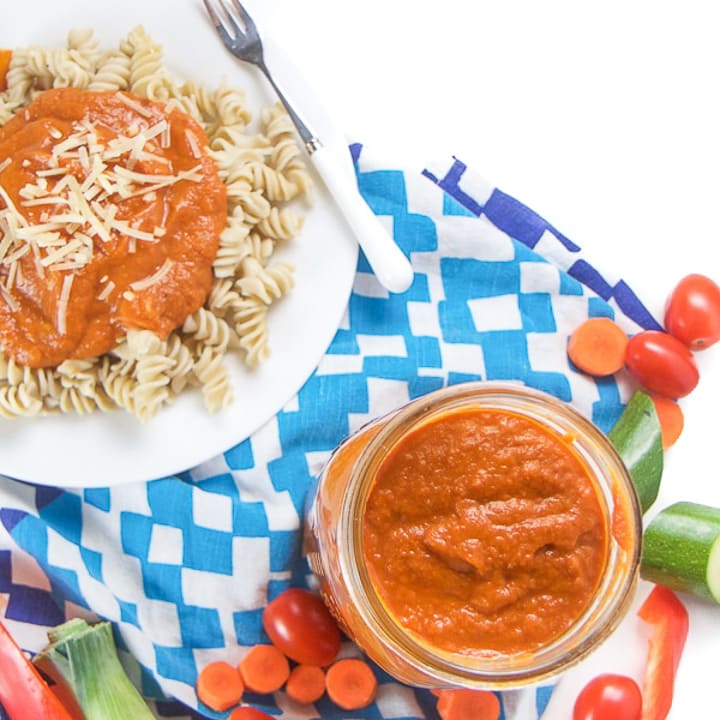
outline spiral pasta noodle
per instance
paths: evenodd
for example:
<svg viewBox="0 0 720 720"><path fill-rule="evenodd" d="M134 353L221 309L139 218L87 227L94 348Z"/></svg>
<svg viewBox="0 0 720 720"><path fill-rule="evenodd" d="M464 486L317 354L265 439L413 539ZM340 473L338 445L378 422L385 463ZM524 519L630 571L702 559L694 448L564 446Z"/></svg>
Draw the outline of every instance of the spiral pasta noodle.
<svg viewBox="0 0 720 720"><path fill-rule="evenodd" d="M235 331L239 338L239 345L246 354L246 362L251 367L256 367L266 360L270 353L269 341L267 325L267 318L268 306L262 299L256 296L250 296L239 301L234 308L232 318Z"/></svg>
<svg viewBox="0 0 720 720"><path fill-rule="evenodd" d="M162 47L151 38L142 27L136 27L121 44L121 48L130 58L130 72L128 89L135 95L153 100L166 100L170 96L169 87L170 82L163 64L163 54Z"/></svg>
<svg viewBox="0 0 720 720"><path fill-rule="evenodd" d="M95 73L88 85L88 89L96 91L108 91L125 90L129 87L131 71L131 60L129 56L118 50L107 52L99 59Z"/></svg>
<svg viewBox="0 0 720 720"><path fill-rule="evenodd" d="M234 352L250 370L268 359L271 351L268 315L272 305L293 290L294 268L273 258L277 247L299 236L304 216L288 204L299 198L311 199L312 182L296 141L292 123L279 103L258 112L257 130L251 130L253 115L242 90L222 82L214 89L190 80L177 82L165 67L162 47L140 25L129 32L114 49L102 49L92 29L70 29L64 47L31 46L14 50L6 78L6 90L0 93L0 126L41 92L52 87L72 86L99 92L129 91L139 97L164 102L191 115L205 129L210 154L227 189L228 216L213 266L214 282L204 305L164 339L144 330L129 330L124 341L107 354L97 358L68 360L53 368L30 369L19 365L0 350L0 416L7 418L58 413L84 414L121 408L146 422L188 387L199 387L207 411L218 412L234 400L226 358Z"/></svg>

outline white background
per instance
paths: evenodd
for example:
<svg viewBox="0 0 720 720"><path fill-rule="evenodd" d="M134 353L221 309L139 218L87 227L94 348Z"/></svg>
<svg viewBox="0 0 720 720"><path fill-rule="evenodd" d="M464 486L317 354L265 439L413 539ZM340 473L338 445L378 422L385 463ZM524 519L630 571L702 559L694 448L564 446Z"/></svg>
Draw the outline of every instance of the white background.
<svg viewBox="0 0 720 720"><path fill-rule="evenodd" d="M704 272L720 282L719 238L720 184L720 106L718 99L720 52L713 3L615 0L592 4L568 0L472 2L467 0L265 0L260 11L268 29L300 67L350 139L364 143L376 157L387 157L389 167L422 165L433 159L455 155L499 187L526 203L586 250L595 263L621 275L659 317L671 287L687 272ZM720 346L698 355L702 382L681 404L686 414L686 428L677 445L668 451L662 491L656 509L680 498L720 506L719 428ZM717 693L713 687L720 653L720 608L684 598L691 612L690 638L678 677L672 720L706 717ZM645 639L633 627L628 628L585 671L641 672ZM570 677L549 713L553 719L567 717L582 677Z"/></svg>
<svg viewBox="0 0 720 720"><path fill-rule="evenodd" d="M596 263L619 273L658 316L673 285L686 273L701 271L720 281L718 212L720 192L720 105L717 100L720 53L714 2L614 0L591 4L570 0L362 0L254 0L253 5L267 30L300 67L349 139L361 142L391 167L418 167L453 154L505 191L526 203L581 246ZM720 506L720 483L718 401L720 397L720 345L698 356L702 382L683 403L687 426L678 444L667 453L665 477L657 508L682 499ZM671 720L693 720L711 715L720 649L720 608L684 597L691 614L690 638L680 669ZM645 638L630 622L592 662L567 678L548 714L551 720L569 718L571 702L586 674L611 670L641 675Z"/></svg>

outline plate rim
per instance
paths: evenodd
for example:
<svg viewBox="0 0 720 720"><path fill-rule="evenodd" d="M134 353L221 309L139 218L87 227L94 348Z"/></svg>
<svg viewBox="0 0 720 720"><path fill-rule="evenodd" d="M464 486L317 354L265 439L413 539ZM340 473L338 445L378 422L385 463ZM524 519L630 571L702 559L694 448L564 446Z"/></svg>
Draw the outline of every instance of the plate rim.
<svg viewBox="0 0 720 720"><path fill-rule="evenodd" d="M243 367L230 368L236 388L234 405L218 415L207 415L197 392L178 398L173 404L162 409L157 417L144 424L126 411L97 412L87 416L68 415L0 420L0 475L40 485L67 487L106 487L153 480L189 470L224 453L249 438L286 406L312 375L340 327L354 283L359 249L333 202L308 162L316 181L314 206L306 214L306 223L298 242L309 232L321 234L328 229L347 238L334 238L331 248L336 254L332 277L332 302L317 302L314 321L320 312L323 329L312 334L313 349L301 356L302 369L291 373L292 380L281 380L282 390L272 389L272 400L265 403L252 422L245 421L242 431L235 432L227 426L238 414L238 376L252 375L248 382L272 382L274 387L278 380L267 375L284 367L276 355L287 348L287 338L275 345L275 352L264 366L251 373ZM213 87L229 74L254 102L261 96L261 106L252 106L255 114L275 98L256 70L236 61L227 53L207 21L202 28L190 26L194 19L190 10L200 4L186 0L182 7L189 9L185 21L166 28L167 37L155 31L171 6L177 16L178 0L154 0L149 5L142 0L125 0L121 15L131 17L136 13L138 22L167 50L165 59L173 75L184 77L193 58L176 56L178 35L168 42L170 35L191 33L197 44L193 57L206 56L213 59L212 77L187 72L189 79L198 79ZM103 21L102 7L92 16L95 6L87 0L66 0L59 9L51 0L26 0L22 10L9 10L10 14L26 16L29 6L37 8L44 24L23 29L33 40L14 42L14 46L33 43L63 44L71 28L93 27L104 48L108 35L118 42L134 27L128 21L122 27L117 17ZM306 83L303 87L295 65L268 36L265 44L277 75L292 65L293 96L305 99L301 108L323 130L325 143L341 160L349 172L354 172L347 142ZM207 434L202 444L173 445L164 462L145 454L132 461L119 456L148 451L138 447L138 433L163 432L158 426L173 426L165 418L175 413L186 415ZM64 436L93 434L91 424L110 423L116 431L101 457L98 447L78 454L70 448L65 455L49 457L37 450L46 432L58 432L54 426L61 421ZM322 300L301 283L328 281L314 266L297 269L297 288L280 303L271 321L271 331L288 324L287 317L294 314L280 309L300 294L304 302ZM86 21L81 25L75 19L80 12ZM290 362L299 362L294 350ZM228 359L237 367L239 359ZM305 258L310 266L313 256Z"/></svg>

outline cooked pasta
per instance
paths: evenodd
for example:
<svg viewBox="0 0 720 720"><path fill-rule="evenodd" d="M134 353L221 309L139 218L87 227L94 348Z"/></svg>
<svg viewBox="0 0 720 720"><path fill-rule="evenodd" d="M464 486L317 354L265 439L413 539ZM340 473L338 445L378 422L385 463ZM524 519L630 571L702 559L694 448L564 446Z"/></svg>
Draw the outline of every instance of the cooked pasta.
<svg viewBox="0 0 720 720"><path fill-rule="evenodd" d="M268 215L258 221L256 225L258 232L268 237L279 240L290 240L302 231L303 221L303 216L290 207L282 207L272 206Z"/></svg>
<svg viewBox="0 0 720 720"><path fill-rule="evenodd" d="M227 406L233 399L232 389L228 371L222 361L223 355L219 349L205 345L197 357L193 366L193 372L201 385L205 405L209 412L216 412Z"/></svg>
<svg viewBox="0 0 720 720"><path fill-rule="evenodd" d="M244 297L257 297L267 305L287 294L293 288L293 267L287 263L278 262L264 267L256 258L250 257L242 262L243 276L236 281L236 287Z"/></svg>
<svg viewBox="0 0 720 720"><path fill-rule="evenodd" d="M121 51L117 50L111 50L104 54L99 60L95 72L88 85L88 89L95 91L115 91L128 88L130 80L131 66L130 57Z"/></svg>
<svg viewBox="0 0 720 720"><path fill-rule="evenodd" d="M92 30L72 29L63 48L34 46L14 50L6 79L6 90L0 93L0 127L41 92L50 88L71 86L98 92L124 91L183 110L200 123L208 138L208 149L227 191L227 220L213 266L214 281L204 305L164 339L146 330L128 330L124 340L105 356L65 361L53 368L24 368L0 349L0 415L5 418L67 412L83 414L122 408L145 422L189 387L199 387L207 411L217 412L232 402L233 394L225 357L234 351L250 370L266 360L271 352L267 316L270 306L289 292L294 284L294 268L273 258L276 248L298 236L303 226L303 215L289 203L299 198L311 199L312 182L300 152L291 121L280 104L259 111L256 130L251 130L253 116L242 90L221 83L215 90L191 81L176 82L165 66L162 47L139 25L126 35L116 48L102 49ZM43 201L42 182L28 190L29 201ZM4 297L10 289L0 283ZM0 241L5 231L0 223Z"/></svg>
<svg viewBox="0 0 720 720"><path fill-rule="evenodd" d="M130 73L128 90L137 96L155 100L166 100L169 96L170 80L164 66L162 48L159 44L155 43L142 27L137 27L125 38L120 47L130 58Z"/></svg>
<svg viewBox="0 0 720 720"><path fill-rule="evenodd" d="M267 359L270 353L267 320L268 305L258 296L243 297L233 308L232 321L235 331L239 338L240 347L245 351L247 364L252 367L256 367Z"/></svg>
<svg viewBox="0 0 720 720"><path fill-rule="evenodd" d="M26 383L21 383L18 385L6 385L0 386L0 416L10 418L22 415L31 416L37 415L41 412L43 405L42 401L37 397L37 392L34 385Z"/></svg>
<svg viewBox="0 0 720 720"><path fill-rule="evenodd" d="M187 335L197 344L206 347L210 347L221 353L226 351L232 340L232 332L230 326L220 317L207 308L201 308L187 318L182 328L183 333Z"/></svg>

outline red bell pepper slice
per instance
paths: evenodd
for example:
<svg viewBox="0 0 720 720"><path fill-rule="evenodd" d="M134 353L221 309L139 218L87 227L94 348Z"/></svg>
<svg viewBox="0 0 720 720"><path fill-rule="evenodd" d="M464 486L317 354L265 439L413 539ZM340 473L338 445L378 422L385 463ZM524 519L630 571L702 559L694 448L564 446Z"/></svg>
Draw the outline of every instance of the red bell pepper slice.
<svg viewBox="0 0 720 720"><path fill-rule="evenodd" d="M0 622L0 702L11 720L71 720L71 716L66 710L33 665L26 657L5 628Z"/></svg>
<svg viewBox="0 0 720 720"><path fill-rule="evenodd" d="M657 585L650 593L638 611L638 616L653 627L649 642L648 658L644 675L642 720L665 720L672 705L675 678L688 633L689 619L686 608L674 592L663 586Z"/></svg>

